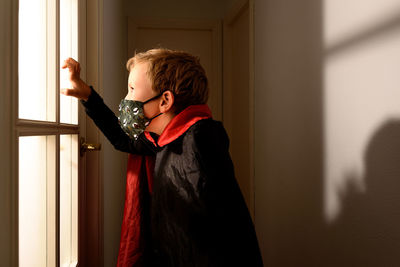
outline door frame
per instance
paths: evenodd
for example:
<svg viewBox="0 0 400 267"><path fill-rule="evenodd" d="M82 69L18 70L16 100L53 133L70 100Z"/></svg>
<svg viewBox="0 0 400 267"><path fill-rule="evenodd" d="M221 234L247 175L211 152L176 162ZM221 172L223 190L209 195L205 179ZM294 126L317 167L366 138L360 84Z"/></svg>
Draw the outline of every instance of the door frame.
<svg viewBox="0 0 400 267"><path fill-rule="evenodd" d="M81 242L82 246L79 251L83 257L82 266L104 266L104 227L103 208L104 204L103 193L103 149L94 153L86 153L82 162L85 181L82 194L85 199L82 211L85 214L80 214L83 220L82 225L82 229L85 233L80 235L83 239ZM86 12L86 17L85 22L82 22L82 37L85 36L86 43L82 49L85 49L85 55L82 59L81 66L87 71L81 75L82 79L88 84L92 85L101 96L103 92L103 0L85 0L85 9L81 10ZM88 143L95 143L99 144L102 139L99 131L91 119L85 113L83 106L79 105L85 119L83 119L85 127L82 131L82 135Z"/></svg>
<svg viewBox="0 0 400 267"><path fill-rule="evenodd" d="M249 70L249 101L248 105L249 135L249 167L248 174L249 172L250 194L251 196L249 206L248 207L254 222L255 220L255 180L254 157L254 119L255 115L254 92L254 68L255 64L254 53L254 0L238 0L229 10L225 16L223 22L223 70L224 68L223 77L223 109L224 107L223 113L225 116L223 117L224 125L229 135L233 131L232 126L232 119L228 116L229 112L233 108L232 100L233 94L230 87L231 75L230 68L234 66L234 59L231 55L232 47L230 40L232 33L231 26L244 10L249 9Z"/></svg>
<svg viewBox="0 0 400 267"><path fill-rule="evenodd" d="M17 1L8 0L0 1L0 36L3 41L0 44L0 57L2 64L0 64L0 91L1 89L0 106L1 113L0 120L0 143L2 150L0 157L1 174L0 175L0 214L3 219L0 223L2 234L0 241L0 256L2 263L7 266L16 266L17 260L18 245L16 241L18 228L16 218L17 214L16 210L15 181L15 146L13 142L15 134L12 122L12 95L15 88L16 73L14 63L16 58L15 43L15 36L17 21L16 15L17 10Z"/></svg>

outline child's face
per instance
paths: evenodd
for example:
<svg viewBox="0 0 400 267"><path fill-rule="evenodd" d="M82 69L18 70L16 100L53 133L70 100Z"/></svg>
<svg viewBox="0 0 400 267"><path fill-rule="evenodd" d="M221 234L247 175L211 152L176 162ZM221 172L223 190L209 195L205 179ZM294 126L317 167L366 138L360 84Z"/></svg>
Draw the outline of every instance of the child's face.
<svg viewBox="0 0 400 267"><path fill-rule="evenodd" d="M129 75L128 80L128 93L125 98L129 100L134 100L143 102L147 100L156 95L156 92L152 91L151 82L146 73L148 68L148 63L139 63L132 68Z"/></svg>
<svg viewBox="0 0 400 267"><path fill-rule="evenodd" d="M128 93L124 99L145 102L158 94L152 89L152 85L150 80L147 74L148 67L148 63L139 63L134 66L131 70L128 79ZM145 104L143 108L144 114L147 118L151 118L160 113L158 105L159 103L159 99L155 99ZM151 131L152 122L145 130Z"/></svg>

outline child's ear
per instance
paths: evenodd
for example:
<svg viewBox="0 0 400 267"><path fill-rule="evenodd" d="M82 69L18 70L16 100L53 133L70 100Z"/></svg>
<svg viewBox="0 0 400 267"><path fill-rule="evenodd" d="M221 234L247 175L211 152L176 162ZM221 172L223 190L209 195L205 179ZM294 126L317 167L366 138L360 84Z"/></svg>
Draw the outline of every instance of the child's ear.
<svg viewBox="0 0 400 267"><path fill-rule="evenodd" d="M174 102L174 96L172 92L168 90L164 92L163 93L161 97L160 107L160 111L161 113L165 113L171 110L173 106Z"/></svg>

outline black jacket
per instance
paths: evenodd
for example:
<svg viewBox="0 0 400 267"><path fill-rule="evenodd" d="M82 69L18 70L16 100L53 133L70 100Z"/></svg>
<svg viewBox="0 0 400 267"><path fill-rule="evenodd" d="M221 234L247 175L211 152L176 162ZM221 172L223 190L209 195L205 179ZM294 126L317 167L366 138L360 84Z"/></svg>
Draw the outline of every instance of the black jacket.
<svg viewBox="0 0 400 267"><path fill-rule="evenodd" d="M142 134L137 141L131 140L119 126L118 120L114 114L103 102L100 96L93 90L87 102L81 101L85 107L88 114L116 149L134 154L155 155L155 162L153 188L150 201L151 243L152 250L148 262L149 266L181 267L198 266L263 266L253 223L234 175L234 170L229 153L229 140L221 122L210 119L200 120L193 125L177 139L162 147L155 146ZM151 135L157 142L157 135Z"/></svg>

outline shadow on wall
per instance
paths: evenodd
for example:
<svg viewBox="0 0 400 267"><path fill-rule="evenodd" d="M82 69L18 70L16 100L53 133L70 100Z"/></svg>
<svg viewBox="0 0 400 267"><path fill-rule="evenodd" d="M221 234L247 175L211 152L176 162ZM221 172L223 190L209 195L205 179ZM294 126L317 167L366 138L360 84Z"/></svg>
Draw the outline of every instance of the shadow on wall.
<svg viewBox="0 0 400 267"><path fill-rule="evenodd" d="M366 193L360 193L354 184L349 184L342 197L343 208L339 217L331 227L327 228L327 248L329 252L327 259L330 266L400 266L399 254L400 250L400 120L392 120L385 123L373 136L367 147L365 158L366 173L363 179L366 184ZM355 179L347 179L351 181Z"/></svg>
<svg viewBox="0 0 400 267"><path fill-rule="evenodd" d="M342 208L338 217L331 225L325 225L319 239L325 240L324 255L326 262L325 266L400 266L399 254L400 250L400 126L400 120L386 120L374 133L366 146L363 160L365 168L364 177L359 177L349 174L344 180L349 182L342 187L346 189L341 195L340 200ZM398 12L395 15L363 32L359 33L336 45L325 50L328 56L356 48L359 44L372 43L399 30L400 26L400 17ZM360 190L358 185L352 181L363 181L365 190ZM373 110L370 113L366 112L366 116L375 114ZM375 104L379 107L379 98ZM384 74L378 71L377 76ZM381 88L371 88L375 91ZM392 103L386 103L389 108ZM384 51L380 51L383 57ZM386 67L390 66L389 62Z"/></svg>
<svg viewBox="0 0 400 267"><path fill-rule="evenodd" d="M346 177L345 181L364 181L366 192L360 192L355 184L346 184L340 200L341 210L336 220L329 225L324 218L324 155L325 151L324 106L324 69L326 57L338 54L363 42L371 41L393 30L397 31L400 25L399 15L332 47L325 48L323 44L323 1L315 0L299 1L255 0L255 112L256 210L255 223L265 266L341 266L400 266L400 120L391 120L384 123L369 140L364 157L365 168L364 177ZM371 109L376 108L371 101Z"/></svg>

